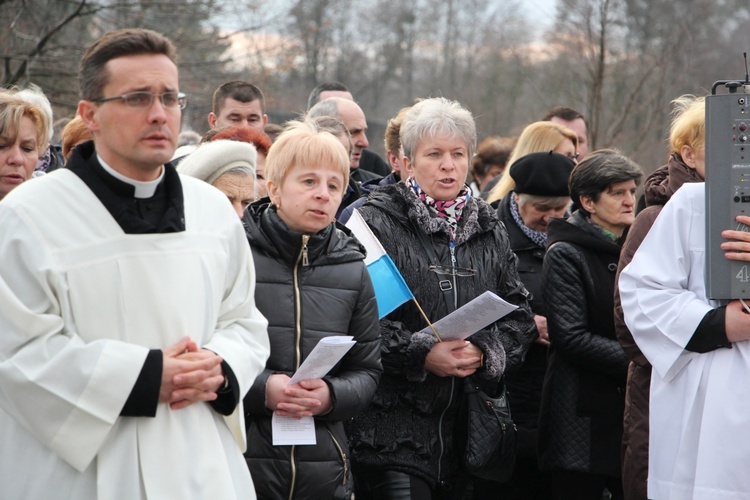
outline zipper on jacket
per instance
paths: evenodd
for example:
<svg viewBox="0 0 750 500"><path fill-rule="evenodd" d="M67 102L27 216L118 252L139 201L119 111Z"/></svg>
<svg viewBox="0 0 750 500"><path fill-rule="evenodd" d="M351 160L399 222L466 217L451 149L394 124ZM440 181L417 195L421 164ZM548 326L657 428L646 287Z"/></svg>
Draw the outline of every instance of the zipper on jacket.
<svg viewBox="0 0 750 500"><path fill-rule="evenodd" d="M301 360L301 297L299 285L299 275L298 275L300 261L304 267L309 265L307 245L309 239L309 235L302 235L302 247L295 264L293 276L295 301L295 328L296 332L295 341L295 371L300 368Z"/></svg>
<svg viewBox="0 0 750 500"><path fill-rule="evenodd" d="M440 449L438 465L438 483L442 482L442 459L444 454L444 450L443 423L444 418L446 413L450 407L452 402L455 388L455 377L451 377L451 388L450 397L448 403L445 407L441 413L439 421L439 434L438 432L439 439Z"/></svg>
<svg viewBox="0 0 750 500"><path fill-rule="evenodd" d="M295 371L300 368L301 360L301 296L299 286L299 279L298 274L300 261L304 267L309 265L307 250L307 244L309 239L309 235L302 235L302 248L295 263L293 275L295 302L295 328L296 332L295 339ZM295 447L293 444L290 454L290 461L292 474L289 493L289 500L293 499L294 486L296 481Z"/></svg>
<svg viewBox="0 0 750 500"><path fill-rule="evenodd" d="M451 256L451 260L453 288L454 292L453 295L454 306L454 310L458 309L458 299L457 301L458 293L456 275L457 266L456 265L457 262L455 254L455 243L452 239L449 245Z"/></svg>
<svg viewBox="0 0 750 500"><path fill-rule="evenodd" d="M302 266L305 267L309 266L308 252L307 243L309 239L309 235L303 235L303 241L302 248L301 252Z"/></svg>
<svg viewBox="0 0 750 500"><path fill-rule="evenodd" d="M295 486L296 478L296 471L295 454L296 446L292 445L290 454L291 474L291 479L288 500L293 500L293 494Z"/></svg>
<svg viewBox="0 0 750 500"><path fill-rule="evenodd" d="M347 462L347 457L339 443L329 428L327 431L329 434L342 459L343 467L343 472L344 472L342 485L345 486L347 481L347 475L348 471Z"/></svg>

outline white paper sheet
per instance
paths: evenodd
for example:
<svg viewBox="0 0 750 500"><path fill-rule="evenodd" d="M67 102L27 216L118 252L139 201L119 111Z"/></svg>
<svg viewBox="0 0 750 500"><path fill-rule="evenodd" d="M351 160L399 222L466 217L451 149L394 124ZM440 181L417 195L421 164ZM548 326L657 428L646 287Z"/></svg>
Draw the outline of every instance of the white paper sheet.
<svg viewBox="0 0 750 500"><path fill-rule="evenodd" d="M356 343L351 336L332 336L321 339L296 372L291 378L289 384L296 384L303 380L316 379L321 378L329 372L351 348ZM274 412L272 419L272 427L273 445L316 445L314 417L303 417L299 419L292 417L279 416Z"/></svg>
<svg viewBox="0 0 750 500"><path fill-rule="evenodd" d="M448 340L465 339L480 330L515 310L517 306L511 304L489 290L482 294L455 311L441 319L433 324L441 339ZM421 332L433 334L432 330L428 327Z"/></svg>
<svg viewBox="0 0 750 500"><path fill-rule="evenodd" d="M296 384L303 380L321 378L327 374L355 343L352 336L332 336L322 338L308 356L290 380L289 384Z"/></svg>
<svg viewBox="0 0 750 500"><path fill-rule="evenodd" d="M314 418L310 416L297 419L293 417L279 416L274 412L272 419L272 433L274 446L285 445L316 445L316 440Z"/></svg>

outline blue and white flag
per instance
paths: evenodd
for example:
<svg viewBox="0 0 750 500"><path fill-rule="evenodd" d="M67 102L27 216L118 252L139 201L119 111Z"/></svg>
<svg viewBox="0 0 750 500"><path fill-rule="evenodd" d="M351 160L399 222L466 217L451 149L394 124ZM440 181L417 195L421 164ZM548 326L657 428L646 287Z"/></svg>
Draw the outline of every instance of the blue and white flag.
<svg viewBox="0 0 750 500"><path fill-rule="evenodd" d="M373 284L378 305L379 318L382 318L407 301L415 298L391 258L387 254L382 245L356 209L346 224L346 225L366 249L367 253L365 264L368 270Z"/></svg>

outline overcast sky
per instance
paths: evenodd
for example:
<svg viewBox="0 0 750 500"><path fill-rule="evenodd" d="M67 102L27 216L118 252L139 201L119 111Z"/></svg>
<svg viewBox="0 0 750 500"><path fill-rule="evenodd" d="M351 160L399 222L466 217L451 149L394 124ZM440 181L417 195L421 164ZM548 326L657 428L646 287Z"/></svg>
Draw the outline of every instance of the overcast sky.
<svg viewBox="0 0 750 500"><path fill-rule="evenodd" d="M524 1L521 5L528 20L537 21L540 25L537 34L541 34L542 31L547 28L553 23L555 15L555 7L558 0L535 0L531 1Z"/></svg>

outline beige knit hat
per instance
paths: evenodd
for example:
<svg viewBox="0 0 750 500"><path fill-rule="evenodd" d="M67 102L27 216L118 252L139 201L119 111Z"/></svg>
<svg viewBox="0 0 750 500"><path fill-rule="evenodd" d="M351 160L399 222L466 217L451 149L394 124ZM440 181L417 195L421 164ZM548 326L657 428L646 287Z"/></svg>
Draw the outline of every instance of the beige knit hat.
<svg viewBox="0 0 750 500"><path fill-rule="evenodd" d="M234 168L243 167L251 169L255 174L257 154L256 149L251 143L227 140L217 140L202 144L178 164L177 171L183 174L200 179L210 184L214 183L221 175Z"/></svg>

